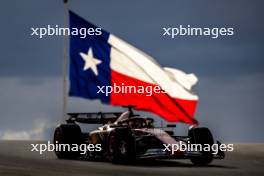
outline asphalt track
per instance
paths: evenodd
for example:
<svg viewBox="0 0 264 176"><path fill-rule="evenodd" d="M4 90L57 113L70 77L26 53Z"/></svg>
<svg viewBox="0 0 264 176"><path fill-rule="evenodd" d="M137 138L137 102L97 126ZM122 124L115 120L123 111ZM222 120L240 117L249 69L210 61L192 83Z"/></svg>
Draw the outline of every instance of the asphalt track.
<svg viewBox="0 0 264 176"><path fill-rule="evenodd" d="M85 176L104 176L108 175L113 176L142 176L140 175L149 176L167 176L171 175L178 176L185 176L189 175L194 176L204 176L209 175L215 176L225 175L223 176L231 175L249 175L251 176L264 175L264 144L235 144L234 151L227 153L226 159L217 161L216 159L210 166L200 167L193 166L188 160L158 161L139 162L133 165L116 165L106 162L94 162L70 160L60 160L56 158L53 152L47 152L42 155L30 151L31 148L30 143L39 143L41 142L19 141L0 141L0 176Z"/></svg>

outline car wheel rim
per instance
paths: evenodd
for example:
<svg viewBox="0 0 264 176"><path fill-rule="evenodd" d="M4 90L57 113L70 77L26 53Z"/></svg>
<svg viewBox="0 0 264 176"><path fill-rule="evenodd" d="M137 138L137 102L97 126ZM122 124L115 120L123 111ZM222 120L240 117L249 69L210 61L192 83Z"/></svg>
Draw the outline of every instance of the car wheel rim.
<svg viewBox="0 0 264 176"><path fill-rule="evenodd" d="M126 142L122 141L120 145L120 153L124 156L126 156L128 151L127 150L127 146Z"/></svg>
<svg viewBox="0 0 264 176"><path fill-rule="evenodd" d="M115 151L114 150L115 141L113 140L116 140L112 137L109 144L109 151L111 154Z"/></svg>
<svg viewBox="0 0 264 176"><path fill-rule="evenodd" d="M61 132L57 130L55 133L54 138L54 144L56 141L60 142L61 138Z"/></svg>

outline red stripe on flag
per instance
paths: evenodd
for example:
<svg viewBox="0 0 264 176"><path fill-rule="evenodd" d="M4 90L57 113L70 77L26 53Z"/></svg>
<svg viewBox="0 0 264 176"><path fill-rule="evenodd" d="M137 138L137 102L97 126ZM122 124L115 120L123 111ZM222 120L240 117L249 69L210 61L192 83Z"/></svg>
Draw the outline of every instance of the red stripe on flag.
<svg viewBox="0 0 264 176"><path fill-rule="evenodd" d="M197 100L185 100L173 97L171 97L166 93L156 93L152 92L152 96L146 96L148 92L142 93L121 93L123 92L118 93L112 92L110 99L110 104L120 106L126 106L131 105L135 106L135 109L140 110L148 111L158 115L170 122L181 122L191 124L198 124L198 122L193 118L197 104ZM111 85L122 86L145 86L143 87L151 86L153 90L156 85L145 82L122 74L112 70L111 75Z"/></svg>

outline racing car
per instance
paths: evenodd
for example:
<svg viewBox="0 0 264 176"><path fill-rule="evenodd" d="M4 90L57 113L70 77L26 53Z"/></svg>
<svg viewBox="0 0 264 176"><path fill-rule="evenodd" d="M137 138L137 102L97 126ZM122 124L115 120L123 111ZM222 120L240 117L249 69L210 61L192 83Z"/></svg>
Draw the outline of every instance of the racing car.
<svg viewBox="0 0 264 176"><path fill-rule="evenodd" d="M154 127L154 119L152 118L143 117L133 112L130 107L129 110L124 112L73 113L69 113L65 124L58 125L54 133L54 143L59 144L88 144L101 144L101 151L88 151L84 154L81 155L78 151L55 151L56 156L61 159L77 159L84 158L88 160L106 159L114 163L124 163L141 159L190 159L193 164L198 165L206 165L212 162L213 159L224 159L225 153L219 150L215 155L211 150L207 151L182 151L170 152L169 147L166 151L164 146L174 146L171 144L177 144L180 142L187 144L206 144L213 145L214 141L213 137L209 129L204 127L190 127L187 136L175 136L172 130L167 130L164 128L158 128ZM103 124L100 127L89 132L82 132L79 123L94 124ZM167 127L175 127L175 124L168 124ZM221 144L218 140L217 145Z"/></svg>

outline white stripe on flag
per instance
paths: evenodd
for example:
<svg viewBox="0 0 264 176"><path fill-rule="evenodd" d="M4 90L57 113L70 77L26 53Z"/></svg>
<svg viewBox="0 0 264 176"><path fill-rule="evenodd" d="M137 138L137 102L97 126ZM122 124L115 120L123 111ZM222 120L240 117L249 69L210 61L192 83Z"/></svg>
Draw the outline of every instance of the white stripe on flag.
<svg viewBox="0 0 264 176"><path fill-rule="evenodd" d="M198 96L189 91L184 85L179 78L176 80L170 77L168 73L158 64L157 64L153 58L136 48L115 36L111 34L109 35L108 43L112 46L110 56L111 59L110 64L111 69L128 76L133 77L140 80L160 86L164 90L172 97L177 98L188 100L198 100Z"/></svg>

